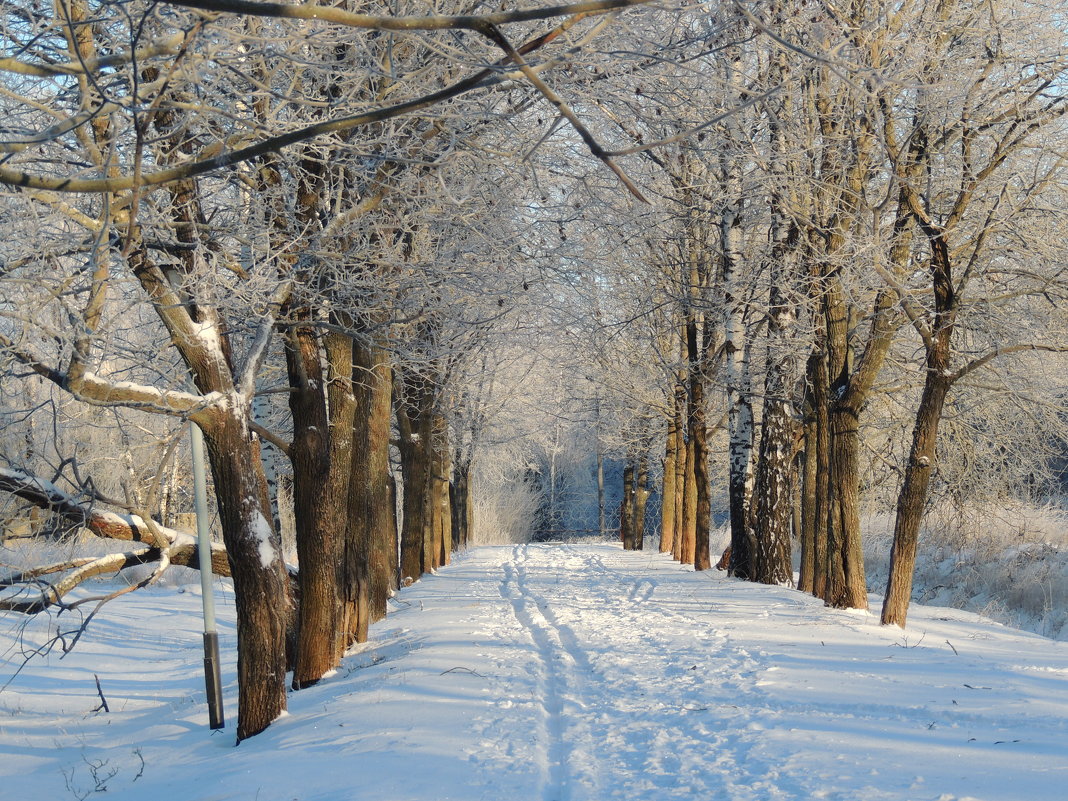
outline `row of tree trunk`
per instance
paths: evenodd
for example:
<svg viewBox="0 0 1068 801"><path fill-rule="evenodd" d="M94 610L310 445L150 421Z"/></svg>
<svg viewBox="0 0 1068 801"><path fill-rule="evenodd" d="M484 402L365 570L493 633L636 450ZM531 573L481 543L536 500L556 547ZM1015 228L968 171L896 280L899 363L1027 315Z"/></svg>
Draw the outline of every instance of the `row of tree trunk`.
<svg viewBox="0 0 1068 801"><path fill-rule="evenodd" d="M1037 127L1020 122L1064 113L1052 106L1003 112L1006 132L982 157L972 145L971 96L960 109L939 107L963 132L959 163L946 156L949 138L939 139L934 111L883 85L861 93L841 85L826 64L799 65L780 47L759 62L767 86L778 93L761 103L745 131L738 113L715 129L715 157L682 157L672 179L688 215L681 226L680 259L666 268L676 276L676 316L667 337L678 357L664 452L660 550L698 569L708 568L709 483L707 406L714 378L726 397L731 544L721 563L736 577L773 584L792 584L791 541L801 543L799 587L835 607L868 608L861 540L862 415L900 329L910 324L923 351L923 388L914 411L912 445L900 478L889 582L882 612L882 622L904 625L911 591L918 535L935 463L937 434L947 396L956 380L1013 348L995 348L953 370L953 338L968 276L988 256L992 210L977 215L970 232L964 224L981 182L994 174ZM920 84L938 81L954 37L940 28L913 68ZM723 47L723 83L743 98L741 44ZM929 193L933 176L948 183L952 200L940 208ZM750 147L762 147L760 191L752 189ZM879 207L868 205L873 174L885 177ZM777 28L789 29L785 5L771 4ZM944 23L956 4L946 2L935 14ZM876 68L884 52L864 45ZM975 78L974 92L984 86L986 72ZM988 50L985 70L994 69L994 57ZM877 234L858 247L857 236Z"/></svg>

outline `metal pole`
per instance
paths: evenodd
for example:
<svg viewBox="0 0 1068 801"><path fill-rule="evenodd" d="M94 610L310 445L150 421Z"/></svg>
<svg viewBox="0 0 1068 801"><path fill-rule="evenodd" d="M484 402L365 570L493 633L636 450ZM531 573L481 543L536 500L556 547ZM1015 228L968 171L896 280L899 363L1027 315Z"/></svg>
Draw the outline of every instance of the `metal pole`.
<svg viewBox="0 0 1068 801"><path fill-rule="evenodd" d="M208 513L203 435L198 425L190 421L195 507L197 523L198 552L202 592L204 627L203 637L205 682L209 714L209 725L212 730L225 727L220 671L219 646L215 618L211 553L210 523Z"/></svg>

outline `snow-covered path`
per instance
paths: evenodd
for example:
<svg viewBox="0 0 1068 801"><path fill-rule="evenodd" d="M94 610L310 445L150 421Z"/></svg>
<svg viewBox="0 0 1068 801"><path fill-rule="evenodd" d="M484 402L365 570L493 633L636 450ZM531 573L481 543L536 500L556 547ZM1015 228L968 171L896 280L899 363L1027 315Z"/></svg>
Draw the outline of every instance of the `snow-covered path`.
<svg viewBox="0 0 1068 801"><path fill-rule="evenodd" d="M1017 632L957 610L915 607L908 632L880 627L872 614L829 610L801 593L730 580L718 573L696 573L654 553L625 553L615 545L522 545L478 548L399 594L388 617L328 681L290 696L290 715L256 738L232 749L233 707L225 733L208 734L201 687L196 591L159 590L124 597L66 660L33 661L0 697L0 799L79 796L108 771L107 798L161 801L411 799L570 801L688 799L769 799L1060 801L1068 784L1068 645ZM99 704L92 673L99 675L112 712L89 713ZM229 701L234 697L233 664L225 665ZM223 641L232 648L232 626Z"/></svg>

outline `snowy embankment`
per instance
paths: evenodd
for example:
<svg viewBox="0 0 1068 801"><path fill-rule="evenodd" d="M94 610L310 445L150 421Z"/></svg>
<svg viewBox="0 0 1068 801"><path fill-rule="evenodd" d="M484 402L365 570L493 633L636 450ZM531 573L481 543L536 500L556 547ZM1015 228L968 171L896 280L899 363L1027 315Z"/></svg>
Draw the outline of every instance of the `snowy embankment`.
<svg viewBox="0 0 1068 801"><path fill-rule="evenodd" d="M964 512L943 508L929 514L919 544L912 599L919 603L954 607L982 614L1000 622L1058 640L1068 641L1068 517L1059 507L1037 507L1020 504L996 505L989 504ZM865 561L869 589L882 593L886 587L894 521L890 515L872 515L865 523Z"/></svg>
<svg viewBox="0 0 1068 801"><path fill-rule="evenodd" d="M908 632L880 627L867 613L835 611L800 593L730 580L715 571L697 574L653 553L624 553L614 544L477 548L399 594L387 620L372 629L371 641L348 656L335 676L290 697L290 713L264 733L234 748L232 704L225 732L209 733L201 683L197 592L160 589L121 598L93 626L73 654L32 660L0 696L0 786L3 798L81 798L106 788L107 798L162 801L412 799L581 801L687 799L774 799L1051 801L1063 798L1068 777L1068 645L1015 631L956 609L914 607ZM5 635L9 676L38 635L31 627L18 643L9 620ZM232 610L223 631L228 702L234 698ZM94 672L111 710L100 712Z"/></svg>

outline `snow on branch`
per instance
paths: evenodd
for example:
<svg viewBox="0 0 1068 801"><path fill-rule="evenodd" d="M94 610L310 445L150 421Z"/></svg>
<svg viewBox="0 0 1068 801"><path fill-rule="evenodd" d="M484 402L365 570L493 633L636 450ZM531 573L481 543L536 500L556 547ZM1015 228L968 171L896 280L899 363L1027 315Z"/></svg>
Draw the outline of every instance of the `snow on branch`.
<svg viewBox="0 0 1068 801"><path fill-rule="evenodd" d="M13 468L0 468L0 489L61 517L70 524L81 527L98 537L115 540L145 543L147 548L120 554L111 554L105 557L78 559L51 565L32 568L1 580L0 587L37 582L43 576L69 571L78 579L72 586L66 578L43 591L40 600L53 598L46 606L54 603L76 585L93 576L138 564L157 562L166 557L170 563L199 568L199 555L195 540L191 534L162 526L145 520L138 515L95 510L43 478ZM215 573L226 576L230 574L227 554L222 545L212 545L212 568ZM16 606L29 606L39 610L23 598ZM8 609L14 608L5 602L0 607Z"/></svg>
<svg viewBox="0 0 1068 801"><path fill-rule="evenodd" d="M176 565L199 569L199 555L197 546L191 539L165 548L149 547L107 554L99 557L83 557L36 567L0 577L0 611L11 611L26 614L36 614L54 606L72 608L86 600L103 600L99 598L83 599L73 604L64 602L64 597L83 583L94 577L117 572L130 567L152 564L157 564L157 570L146 580L128 589L136 589L158 578L169 565ZM212 545L212 568L215 575L230 577L227 554L221 545ZM108 594L107 600L124 592Z"/></svg>
<svg viewBox="0 0 1068 801"><path fill-rule="evenodd" d="M273 294L265 314L257 330L255 337L244 362L237 373L238 391L247 401L251 401L255 388L255 381L266 357L272 334L279 312L292 293L293 283L290 279L281 283Z"/></svg>
<svg viewBox="0 0 1068 801"><path fill-rule="evenodd" d="M89 74L103 68L112 68L132 62L143 61L155 56L169 56L178 55L190 37L189 31L182 31L135 51L112 53L102 56L57 64L38 62L31 63L10 57L0 58L0 71L36 77L75 76ZM94 110L93 114L98 114L100 110Z"/></svg>
<svg viewBox="0 0 1068 801"><path fill-rule="evenodd" d="M0 346L18 361L38 375L67 390L81 401L97 406L121 406L129 408L139 408L172 416L186 416L226 402L226 397L221 393L215 392L202 395L163 389L128 381L114 381L90 372L83 372L75 379L69 374L51 367L29 352L19 347L10 339L0 333Z"/></svg>
<svg viewBox="0 0 1068 801"><path fill-rule="evenodd" d="M1068 352L1068 346L1032 343L1000 347L972 360L956 371L947 376L951 383L955 382L973 372L984 367L991 362L1003 356L1028 351L1059 353Z"/></svg>

